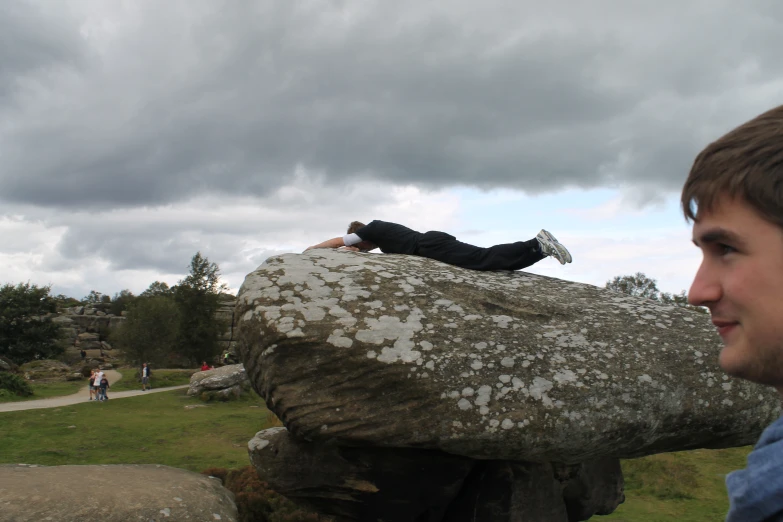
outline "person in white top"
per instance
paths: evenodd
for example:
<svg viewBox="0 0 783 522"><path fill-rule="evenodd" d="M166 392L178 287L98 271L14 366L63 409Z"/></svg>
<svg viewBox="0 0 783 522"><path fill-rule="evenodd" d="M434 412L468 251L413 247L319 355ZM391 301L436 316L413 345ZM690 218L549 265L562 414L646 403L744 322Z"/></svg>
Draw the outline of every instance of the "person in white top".
<svg viewBox="0 0 783 522"><path fill-rule="evenodd" d="M104 373L101 369L97 368L95 370L94 381L96 400L100 399L100 380L104 377Z"/></svg>
<svg viewBox="0 0 783 522"><path fill-rule="evenodd" d="M142 391L146 391L149 387L149 367L148 369L147 363L143 363L141 371L142 387Z"/></svg>

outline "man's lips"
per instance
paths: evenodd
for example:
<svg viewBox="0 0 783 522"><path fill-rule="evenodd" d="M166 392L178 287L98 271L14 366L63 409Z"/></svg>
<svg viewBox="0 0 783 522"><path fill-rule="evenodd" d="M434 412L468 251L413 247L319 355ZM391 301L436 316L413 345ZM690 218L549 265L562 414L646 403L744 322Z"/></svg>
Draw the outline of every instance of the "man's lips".
<svg viewBox="0 0 783 522"><path fill-rule="evenodd" d="M739 323L733 321L717 320L713 320L712 322L716 327L720 335L724 336L732 331Z"/></svg>

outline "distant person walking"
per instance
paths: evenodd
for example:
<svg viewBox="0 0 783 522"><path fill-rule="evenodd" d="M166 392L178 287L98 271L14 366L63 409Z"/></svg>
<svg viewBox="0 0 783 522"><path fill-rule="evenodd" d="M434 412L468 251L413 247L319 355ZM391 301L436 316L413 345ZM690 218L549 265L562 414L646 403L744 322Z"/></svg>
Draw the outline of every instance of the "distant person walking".
<svg viewBox="0 0 783 522"><path fill-rule="evenodd" d="M201 371L207 371L211 369L211 367L206 363L208 362L204 361L203 362L201 366Z"/></svg>
<svg viewBox="0 0 783 522"><path fill-rule="evenodd" d="M346 248L351 250L367 252L378 248L385 253L411 255L428 258L463 268L482 271L503 270L520 270L551 256L563 264L572 263L572 257L568 250L549 232L542 229L537 236L529 240L497 245L485 248L461 242L447 233L438 231L419 232L395 223L374 220L366 225L360 222L352 222L344 236L334 238L307 248L306 250L325 248Z"/></svg>
<svg viewBox="0 0 783 522"><path fill-rule="evenodd" d="M149 385L150 374L150 370L147 363L143 363L141 370L142 391L145 391L152 388Z"/></svg>

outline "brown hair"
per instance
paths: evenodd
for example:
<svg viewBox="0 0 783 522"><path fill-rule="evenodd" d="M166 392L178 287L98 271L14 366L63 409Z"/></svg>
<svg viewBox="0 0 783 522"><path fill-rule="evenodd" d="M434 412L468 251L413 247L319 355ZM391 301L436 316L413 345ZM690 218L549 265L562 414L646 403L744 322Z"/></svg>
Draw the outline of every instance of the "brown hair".
<svg viewBox="0 0 783 522"><path fill-rule="evenodd" d="M700 211L712 211L720 197L741 198L765 219L783 228L783 106L779 106L760 115L736 128L707 146L696 158L682 190L681 203L686 220L696 220Z"/></svg>
<svg viewBox="0 0 783 522"><path fill-rule="evenodd" d="M357 221L352 221L354 222L351 222L347 230L348 235L349 234L354 233L361 228L362 228L366 225L365 224Z"/></svg>
<svg viewBox="0 0 783 522"><path fill-rule="evenodd" d="M354 245L362 251L367 252L379 247L375 244L368 241L362 241L356 245ZM354 233L358 230L366 226L365 224L357 221L352 221L347 229L347 233L350 234Z"/></svg>

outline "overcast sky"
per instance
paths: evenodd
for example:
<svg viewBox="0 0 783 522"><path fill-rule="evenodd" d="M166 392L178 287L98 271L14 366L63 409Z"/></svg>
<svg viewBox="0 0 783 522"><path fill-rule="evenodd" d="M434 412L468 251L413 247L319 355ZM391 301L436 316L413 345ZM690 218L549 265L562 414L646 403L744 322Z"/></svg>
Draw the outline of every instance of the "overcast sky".
<svg viewBox="0 0 783 522"><path fill-rule="evenodd" d="M442 229L478 245L529 239L545 226L573 251L574 264L563 267L548 258L529 271L600 285L613 276L644 271L670 292L687 288L700 259L675 203L694 156L710 141L757 114L783 103L783 3L772 0L746 1L711 0L640 2L609 0L554 2L377 1L123 0L3 0L0 11L0 282L52 284L54 292L81 298L93 289L110 294L126 288L138 294L156 279L175 284L197 250L221 266L225 283L236 290L245 276L271 254L300 251L311 244L341 234L350 220L390 219L421 230Z"/></svg>

